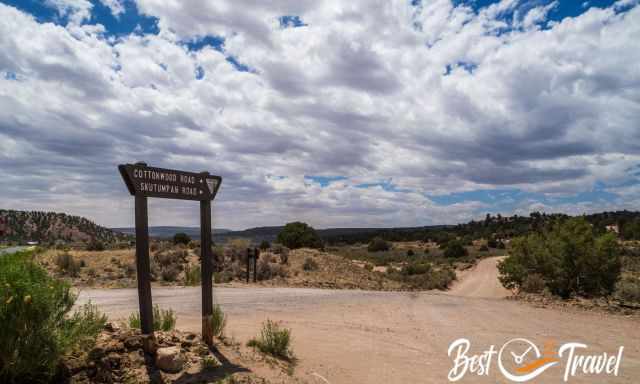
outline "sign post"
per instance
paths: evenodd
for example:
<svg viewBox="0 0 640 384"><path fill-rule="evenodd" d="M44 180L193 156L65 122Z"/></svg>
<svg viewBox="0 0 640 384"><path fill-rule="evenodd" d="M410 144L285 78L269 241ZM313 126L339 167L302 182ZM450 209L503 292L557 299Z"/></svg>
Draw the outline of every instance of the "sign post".
<svg viewBox="0 0 640 384"><path fill-rule="evenodd" d="M197 173L159 168L149 167L144 163L118 165L119 171L131 195L135 195L136 253L136 261L141 328L143 334L153 334L153 317L150 278L149 244L148 225L147 198L153 197L200 201L202 280L202 337L207 344L211 345L213 337L211 319L213 311L212 278L213 264L211 252L212 239L211 226L211 202L215 197L222 181L221 177L211 175L207 172Z"/></svg>
<svg viewBox="0 0 640 384"><path fill-rule="evenodd" d="M253 254L253 282L256 283L257 281L257 261L259 257L259 251L256 247L252 250L254 251Z"/></svg>

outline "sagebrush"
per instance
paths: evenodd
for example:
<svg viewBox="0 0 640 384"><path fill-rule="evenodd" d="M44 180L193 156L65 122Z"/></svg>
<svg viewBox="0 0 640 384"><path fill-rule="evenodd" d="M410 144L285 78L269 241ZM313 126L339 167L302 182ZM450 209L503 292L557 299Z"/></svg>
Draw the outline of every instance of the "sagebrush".
<svg viewBox="0 0 640 384"><path fill-rule="evenodd" d="M248 346L255 347L263 353L284 359L293 359L293 352L290 347L291 341L292 341L290 329L282 327L277 323L271 320L268 320L263 323L261 332L258 338L251 339L247 344Z"/></svg>

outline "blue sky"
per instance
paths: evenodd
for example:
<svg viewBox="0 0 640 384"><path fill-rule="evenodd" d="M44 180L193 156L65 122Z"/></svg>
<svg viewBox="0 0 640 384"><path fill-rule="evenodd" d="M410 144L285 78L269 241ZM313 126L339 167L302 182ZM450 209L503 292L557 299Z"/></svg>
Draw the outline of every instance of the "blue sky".
<svg viewBox="0 0 640 384"><path fill-rule="evenodd" d="M636 209L640 201L640 75L630 64L640 60L640 13L636 1L566 1L534 0L502 1L414 0L382 7L363 0L346 3L339 1L258 3L246 0L212 2L170 3L158 0L0 0L1 34L7 37L0 48L0 98L0 177L11 182L0 193L5 208L57 210L87 216L106 226L131 225L130 204L114 169L118 163L142 160L157 166L211 171L225 178L216 205L219 227L240 228L303 220L315 226L408 226L463 222L489 213L526 214L532 211L579 213L619 209ZM167 215L152 217L152 224L197 224L197 209L176 202L160 201L152 203Z"/></svg>

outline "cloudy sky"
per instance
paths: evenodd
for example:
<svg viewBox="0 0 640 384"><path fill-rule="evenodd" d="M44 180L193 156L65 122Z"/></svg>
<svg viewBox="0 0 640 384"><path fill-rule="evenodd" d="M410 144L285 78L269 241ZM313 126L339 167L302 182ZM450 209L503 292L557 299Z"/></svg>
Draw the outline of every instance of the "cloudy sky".
<svg viewBox="0 0 640 384"><path fill-rule="evenodd" d="M532 211L579 213L640 207L640 8L635 1L461 0L280 0L177 1L155 0L0 0L0 208L61 211L86 216L107 227L133 224L132 201L116 169L119 163L142 161L155 166L196 171L208 170L223 177L222 188L214 204L215 227L242 228L304 220L315 226L408 226L463 222L489 213L527 214ZM198 225L197 203L152 199L149 218L153 225Z"/></svg>

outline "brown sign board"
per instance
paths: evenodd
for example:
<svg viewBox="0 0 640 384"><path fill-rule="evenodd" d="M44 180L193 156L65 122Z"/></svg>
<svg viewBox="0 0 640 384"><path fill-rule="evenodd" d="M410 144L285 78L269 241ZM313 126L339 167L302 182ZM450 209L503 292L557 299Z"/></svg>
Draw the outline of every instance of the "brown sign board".
<svg viewBox="0 0 640 384"><path fill-rule="evenodd" d="M118 165L118 169L131 195L135 195L136 255L136 262L141 328L143 334L153 334L153 312L150 279L150 270L147 197L154 197L200 201L201 243L200 249L202 264L201 272L202 290L202 338L210 346L213 342L213 330L212 326L213 306L213 289L212 282L213 268L211 250L211 202L215 197L221 184L221 177L211 175L207 172L196 173L152 167L148 166L144 163Z"/></svg>
<svg viewBox="0 0 640 384"><path fill-rule="evenodd" d="M147 166L143 164L125 164L118 167L121 175L130 193L138 196L203 201L209 201L214 199L221 183L221 177L210 175L207 173L195 173Z"/></svg>

